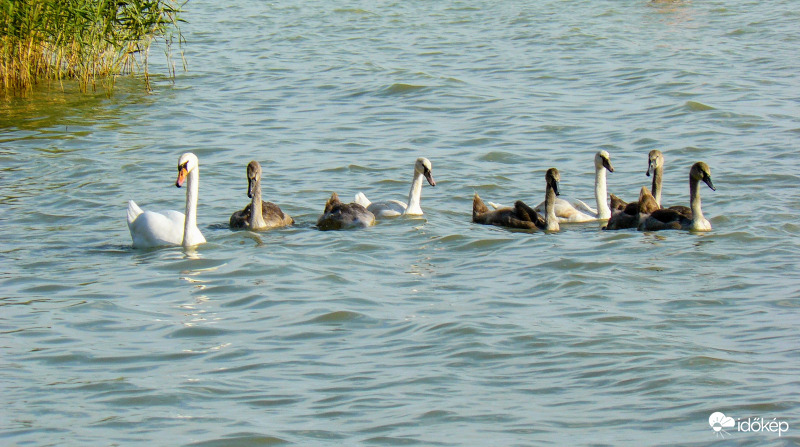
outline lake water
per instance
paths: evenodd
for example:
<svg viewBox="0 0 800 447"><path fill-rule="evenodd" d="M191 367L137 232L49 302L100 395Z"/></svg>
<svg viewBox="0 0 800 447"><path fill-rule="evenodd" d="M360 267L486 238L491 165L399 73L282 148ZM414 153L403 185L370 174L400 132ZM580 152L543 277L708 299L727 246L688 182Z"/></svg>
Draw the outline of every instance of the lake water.
<svg viewBox="0 0 800 447"><path fill-rule="evenodd" d="M185 5L186 70L172 81L157 75L150 95L138 80L120 79L112 96L41 87L28 98L0 101L0 445L441 445L795 445L800 443L800 221L800 155L800 12L795 1L702 1L336 2L267 2L194 0ZM603 148L612 154L609 191L631 201L647 182L647 151L658 148L666 154L664 203L688 204L687 172L694 161L708 162L717 191L702 187L703 209L713 226L711 233L600 231L598 223L564 225L558 234L515 232L470 223L472 195L502 203L542 201L546 168L560 169L562 194L594 203L592 156ZM125 220L127 199L151 210L184 209L184 190L174 188L177 159L188 150L201 159L199 225L209 243L194 249L133 250ZM429 157L438 186L423 188L424 218L384 220L363 231L320 232L313 226L332 191L349 200L359 190L374 199L406 198L415 158ZM227 229L229 215L247 204L245 166L252 158L263 163L263 195L296 218L297 226L258 234ZM786 421L789 432L740 430L742 420ZM739 424L715 433L708 417L718 410ZM165 71L154 48L154 71Z"/></svg>

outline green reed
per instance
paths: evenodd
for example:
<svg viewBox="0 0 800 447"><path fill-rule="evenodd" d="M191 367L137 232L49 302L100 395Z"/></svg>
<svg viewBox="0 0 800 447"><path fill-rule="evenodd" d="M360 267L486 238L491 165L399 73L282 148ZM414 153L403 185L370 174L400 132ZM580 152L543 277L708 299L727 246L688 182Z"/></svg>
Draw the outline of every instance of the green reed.
<svg viewBox="0 0 800 447"><path fill-rule="evenodd" d="M116 75L140 72L144 75L146 88L149 88L148 56L151 44L158 39L164 39L171 75L175 75L172 59L172 45L176 37L181 42L179 23L180 6L172 0L0 0L0 93L27 93L37 82L53 80L76 79L82 91L95 90L98 80L110 91Z"/></svg>

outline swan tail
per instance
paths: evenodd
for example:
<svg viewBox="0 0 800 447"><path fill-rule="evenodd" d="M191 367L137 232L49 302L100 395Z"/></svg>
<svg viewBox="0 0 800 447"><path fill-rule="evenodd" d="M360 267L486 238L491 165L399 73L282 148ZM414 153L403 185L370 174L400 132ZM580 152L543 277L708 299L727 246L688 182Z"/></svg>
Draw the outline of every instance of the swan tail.
<svg viewBox="0 0 800 447"><path fill-rule="evenodd" d="M473 198L473 220L475 220L478 215L486 213L489 211L488 209L476 192Z"/></svg>
<svg viewBox="0 0 800 447"><path fill-rule="evenodd" d="M129 226L134 222L139 215L143 213L143 211L133 200L129 200L127 210L127 222Z"/></svg>
<svg viewBox="0 0 800 447"><path fill-rule="evenodd" d="M360 192L355 195L354 202L366 208L371 204L371 201L366 197L364 193Z"/></svg>
<svg viewBox="0 0 800 447"><path fill-rule="evenodd" d="M334 192L331 196L326 202L325 208L324 209L324 213L328 213L332 211L335 207L341 205L338 195Z"/></svg>
<svg viewBox="0 0 800 447"><path fill-rule="evenodd" d="M610 194L610 207L612 211L612 212L616 210L624 210L628 203L624 201L615 195L614 194Z"/></svg>

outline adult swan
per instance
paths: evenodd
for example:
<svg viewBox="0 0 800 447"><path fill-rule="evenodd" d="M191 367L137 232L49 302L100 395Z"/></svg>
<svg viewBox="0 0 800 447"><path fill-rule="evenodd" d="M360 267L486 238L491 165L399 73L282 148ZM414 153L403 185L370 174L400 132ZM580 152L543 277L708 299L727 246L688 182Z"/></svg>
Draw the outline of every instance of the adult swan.
<svg viewBox="0 0 800 447"><path fill-rule="evenodd" d="M363 206L377 217L381 218L388 217L393 217L403 215L424 215L420 206L421 194L423 183L423 178L434 188L436 184L432 176L432 164L427 158L421 157L416 160L414 167L414 172L407 203L396 200L391 200L383 202L372 202L361 192L357 193L355 197L355 203Z"/></svg>
<svg viewBox="0 0 800 447"><path fill-rule="evenodd" d="M159 212L143 211L133 200L128 201L127 220L134 248L143 248L170 245L181 245L186 248L207 242L197 227L197 218L196 214L199 184L199 160L193 153L184 153L178 160L178 177L176 181L176 187L180 187L187 183L185 214L177 211L171 210Z"/></svg>

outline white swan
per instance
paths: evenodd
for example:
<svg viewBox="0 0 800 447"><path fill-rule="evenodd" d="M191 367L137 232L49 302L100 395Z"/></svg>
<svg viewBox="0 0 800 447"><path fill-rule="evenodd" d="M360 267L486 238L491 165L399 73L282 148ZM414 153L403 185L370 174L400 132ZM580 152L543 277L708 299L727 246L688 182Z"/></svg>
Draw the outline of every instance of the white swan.
<svg viewBox="0 0 800 447"><path fill-rule="evenodd" d="M436 184L432 176L432 164L427 158L421 157L416 160L414 167L414 173L407 204L397 200L392 200L381 202L372 202L361 192L355 195L355 203L364 206L377 217L393 217L403 215L422 215L423 212L420 206L421 193L424 177L430 185L435 187Z"/></svg>
<svg viewBox="0 0 800 447"><path fill-rule="evenodd" d="M181 187L185 182L187 185L185 214L172 210L160 212L144 211L132 200L128 201L127 220L134 248L143 248L170 245L181 245L188 247L207 242L197 227L196 210L197 206L199 183L199 160L193 153L184 153L178 160L178 177L176 181L176 187Z"/></svg>
<svg viewBox="0 0 800 447"><path fill-rule="evenodd" d="M614 172L613 166L611 165L609 153L604 150L597 152L594 158L595 170L595 197L597 205L597 210L590 207L584 202L576 199L571 203L567 200L559 198L554 203L555 213L560 223L573 223L586 222L607 219L611 218L611 211L607 202L607 193L606 170L610 172ZM539 213L545 213L545 202L541 202L535 209Z"/></svg>

